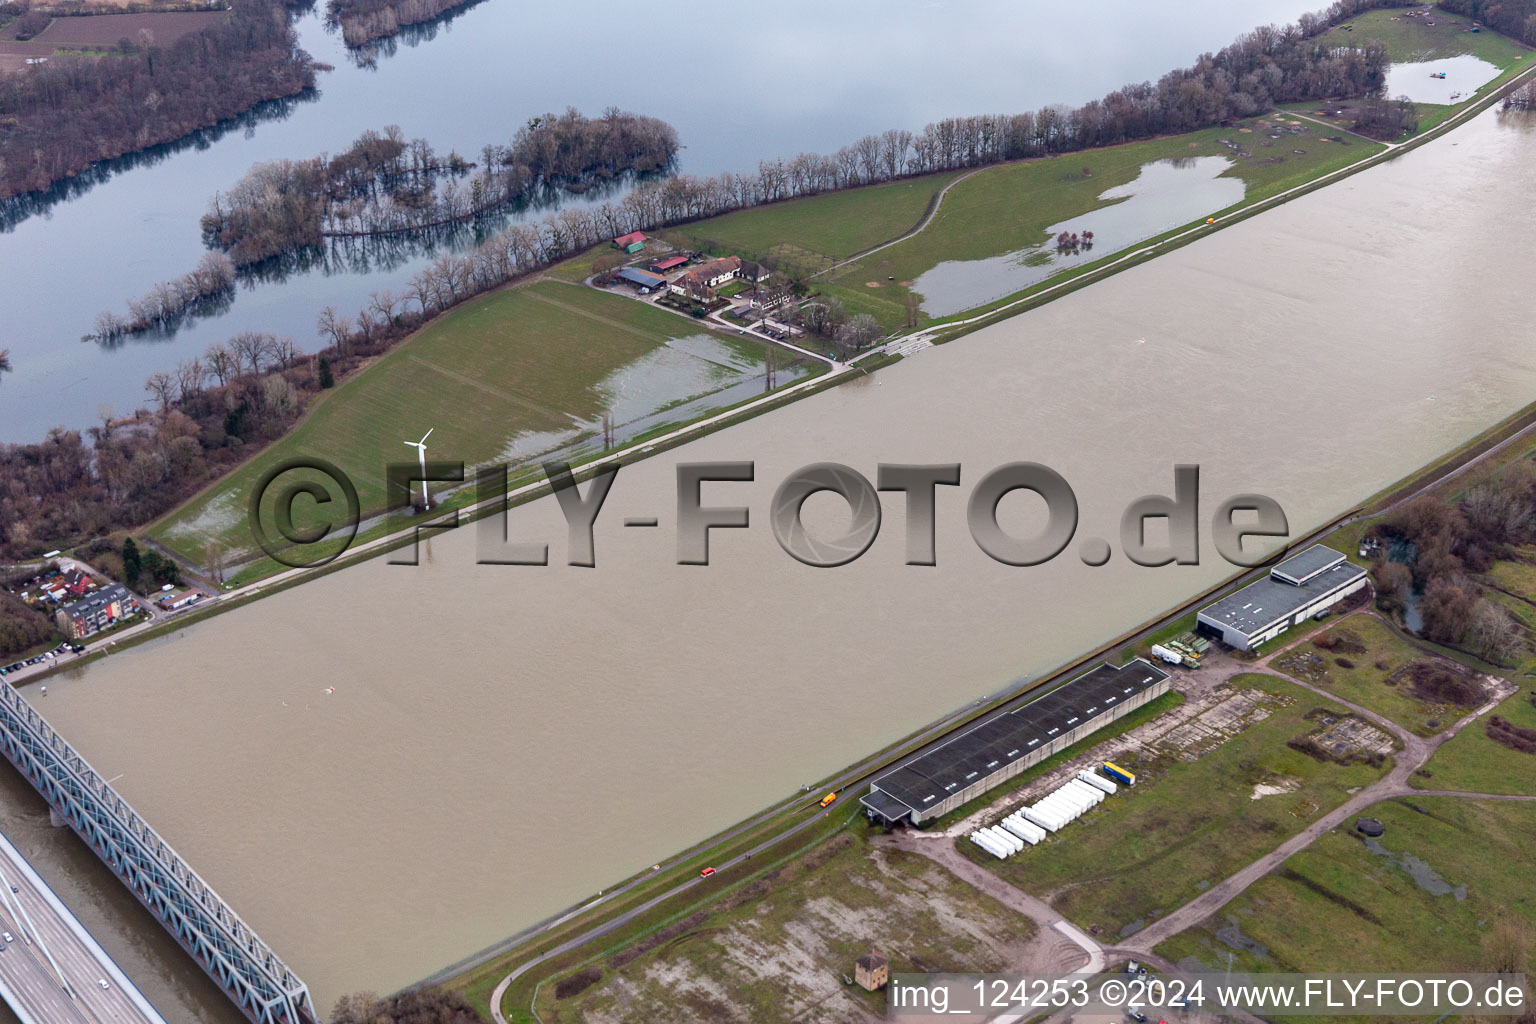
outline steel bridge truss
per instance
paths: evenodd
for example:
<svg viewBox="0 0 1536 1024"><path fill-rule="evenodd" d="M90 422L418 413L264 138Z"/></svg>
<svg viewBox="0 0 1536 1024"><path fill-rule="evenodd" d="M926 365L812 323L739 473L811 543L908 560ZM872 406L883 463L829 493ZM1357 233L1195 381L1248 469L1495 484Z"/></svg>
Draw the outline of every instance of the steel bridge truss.
<svg viewBox="0 0 1536 1024"><path fill-rule="evenodd" d="M255 1024L318 1024L307 987L208 884L93 769L12 686L0 682L0 749L47 801Z"/></svg>

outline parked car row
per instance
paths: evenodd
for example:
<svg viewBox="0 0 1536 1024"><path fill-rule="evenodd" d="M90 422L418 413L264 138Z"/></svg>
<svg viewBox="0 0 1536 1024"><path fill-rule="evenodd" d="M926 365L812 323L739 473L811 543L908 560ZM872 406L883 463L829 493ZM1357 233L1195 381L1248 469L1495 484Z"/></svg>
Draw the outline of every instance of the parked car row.
<svg viewBox="0 0 1536 1024"><path fill-rule="evenodd" d="M33 657L15 662L0 669L0 676L16 672L26 667L42 663L57 658L68 652L79 654L84 652L85 648L78 644L62 643L55 649Z"/></svg>

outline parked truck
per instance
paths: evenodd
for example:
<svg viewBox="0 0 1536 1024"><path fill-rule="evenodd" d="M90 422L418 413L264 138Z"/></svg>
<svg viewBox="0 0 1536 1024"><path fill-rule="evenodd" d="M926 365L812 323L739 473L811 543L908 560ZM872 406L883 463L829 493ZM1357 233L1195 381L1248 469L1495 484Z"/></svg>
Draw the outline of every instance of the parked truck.
<svg viewBox="0 0 1536 1024"><path fill-rule="evenodd" d="M1106 760L1102 765L1101 769L1104 775L1114 781L1127 786L1134 786L1136 779L1136 775L1128 770Z"/></svg>

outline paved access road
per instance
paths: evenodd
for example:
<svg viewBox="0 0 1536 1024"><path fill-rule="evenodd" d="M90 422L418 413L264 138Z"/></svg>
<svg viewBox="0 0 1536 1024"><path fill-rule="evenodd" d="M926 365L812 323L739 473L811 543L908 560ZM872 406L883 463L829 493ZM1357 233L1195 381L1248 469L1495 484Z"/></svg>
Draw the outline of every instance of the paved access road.
<svg viewBox="0 0 1536 1024"><path fill-rule="evenodd" d="M0 933L0 943L0 995L24 1024L167 1024L163 1019L8 840L0 835Z"/></svg>

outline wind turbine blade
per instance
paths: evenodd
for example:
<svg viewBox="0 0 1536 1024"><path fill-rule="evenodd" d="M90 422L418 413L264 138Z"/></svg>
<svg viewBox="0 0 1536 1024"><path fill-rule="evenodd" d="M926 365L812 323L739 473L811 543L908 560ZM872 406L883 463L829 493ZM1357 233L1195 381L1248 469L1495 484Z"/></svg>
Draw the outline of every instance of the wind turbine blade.
<svg viewBox="0 0 1536 1024"><path fill-rule="evenodd" d="M423 445L435 428L429 428L428 432L423 436L420 443Z"/></svg>

